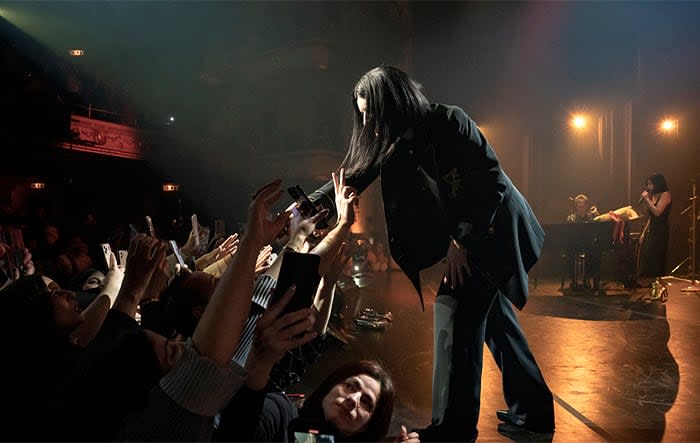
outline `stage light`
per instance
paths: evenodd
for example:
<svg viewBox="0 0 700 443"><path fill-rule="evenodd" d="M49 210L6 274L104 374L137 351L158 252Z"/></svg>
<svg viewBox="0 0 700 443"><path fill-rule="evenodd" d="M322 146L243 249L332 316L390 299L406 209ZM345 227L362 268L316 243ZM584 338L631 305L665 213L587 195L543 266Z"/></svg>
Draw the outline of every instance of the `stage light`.
<svg viewBox="0 0 700 443"><path fill-rule="evenodd" d="M30 184L30 188L33 189L38 190L45 189L46 185L46 183L42 182L35 182Z"/></svg>
<svg viewBox="0 0 700 443"><path fill-rule="evenodd" d="M79 57L84 55L84 50L80 49L72 49L69 51L69 55L76 57Z"/></svg>
<svg viewBox="0 0 700 443"><path fill-rule="evenodd" d="M179 185L174 183L166 183L162 185L162 188L163 192L174 192L179 190Z"/></svg>
<svg viewBox="0 0 700 443"><path fill-rule="evenodd" d="M174 122L175 120L176 119L172 116L170 116L169 119L170 122Z"/></svg>
<svg viewBox="0 0 700 443"><path fill-rule="evenodd" d="M670 118L666 118L661 121L661 122L659 126L659 132L662 132L666 134L670 134L674 132L677 133L678 129L678 121L674 119Z"/></svg>
<svg viewBox="0 0 700 443"><path fill-rule="evenodd" d="M571 125L573 129L580 130L584 130L587 125L587 119L585 115L579 114L577 114L572 117L571 121Z"/></svg>

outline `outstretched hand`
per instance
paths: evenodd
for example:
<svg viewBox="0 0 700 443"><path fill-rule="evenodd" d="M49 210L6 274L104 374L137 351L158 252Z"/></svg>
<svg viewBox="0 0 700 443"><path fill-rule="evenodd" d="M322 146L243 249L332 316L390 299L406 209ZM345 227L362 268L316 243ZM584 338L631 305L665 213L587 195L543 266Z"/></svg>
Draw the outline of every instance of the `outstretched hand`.
<svg viewBox="0 0 700 443"><path fill-rule="evenodd" d="M124 279L120 293L120 297L126 290L131 300L137 303L141 300L149 284L156 269L164 258L168 249L168 245L144 234L138 234L130 243L128 252L127 263Z"/></svg>
<svg viewBox="0 0 700 443"><path fill-rule="evenodd" d="M204 254L196 260L196 268L201 271L211 264L229 255L234 255L237 250L239 242L237 232L227 238L217 247L208 253Z"/></svg>
<svg viewBox="0 0 700 443"><path fill-rule="evenodd" d="M270 245L265 245L260 251L256 260L255 271L255 275L257 276L265 271L270 268L269 261L273 249Z"/></svg>
<svg viewBox="0 0 700 443"><path fill-rule="evenodd" d="M253 202L250 205L248 211L248 220L244 238L261 247L264 245L272 242L282 230L289 219L290 215L290 211L285 211L272 216L271 212L271 208L279 199L284 192L281 188L281 180L278 179L265 185L256 191Z"/></svg>
<svg viewBox="0 0 700 443"><path fill-rule="evenodd" d="M291 217L289 225L289 238L287 246L300 252L306 240L314 231L319 222L327 218L329 211L328 209L324 209L317 214L307 218L298 210L296 202L287 209L291 212Z"/></svg>

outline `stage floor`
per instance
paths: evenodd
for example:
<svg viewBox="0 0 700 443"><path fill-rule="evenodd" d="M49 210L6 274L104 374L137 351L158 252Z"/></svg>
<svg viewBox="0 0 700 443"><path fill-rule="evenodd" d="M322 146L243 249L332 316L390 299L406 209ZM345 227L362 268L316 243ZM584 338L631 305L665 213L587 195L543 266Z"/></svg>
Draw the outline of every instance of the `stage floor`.
<svg viewBox="0 0 700 443"><path fill-rule="evenodd" d="M666 303L643 301L649 290L628 291L610 284L605 295L561 293L558 280L533 282L529 302L519 317L533 352L555 398L556 430L551 442L593 442L616 441L655 442L700 441L700 297L698 293L679 291L688 284L680 280L670 280L669 298ZM431 414L432 334L434 282L424 282L426 309L422 313L416 293L402 272L391 271L375 275L365 288L345 290L345 323L350 324L354 307L369 307L393 313L393 323L386 331L354 330L349 345L330 347L310 370L302 382L290 388L287 392L306 392L323 378L329 369L352 359L376 359L382 361L394 376L398 393L392 432L405 423L409 428L429 425ZM485 348L478 441L508 442L512 440L498 432L495 411L506 407L502 395L500 373L489 353Z"/></svg>

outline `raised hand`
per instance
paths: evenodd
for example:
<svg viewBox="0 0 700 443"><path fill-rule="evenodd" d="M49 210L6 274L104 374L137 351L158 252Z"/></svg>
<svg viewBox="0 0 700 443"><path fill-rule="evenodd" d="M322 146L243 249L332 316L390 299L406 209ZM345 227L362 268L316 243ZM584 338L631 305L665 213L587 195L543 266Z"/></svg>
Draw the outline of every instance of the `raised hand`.
<svg viewBox="0 0 700 443"><path fill-rule="evenodd" d="M165 251L163 253L155 268L148 285L144 292L143 299L146 300L157 300L167 287L170 277L170 266L167 260Z"/></svg>
<svg viewBox="0 0 700 443"><path fill-rule="evenodd" d="M307 218L305 218L297 208L295 203L289 209L292 214L289 225L289 239L287 246L297 251L301 250L307 237L313 233L316 228L316 225L327 217L329 213L328 209L324 209L314 216Z"/></svg>
<svg viewBox="0 0 700 443"><path fill-rule="evenodd" d="M255 271L255 275L257 276L261 273L266 271L270 266L268 261L272 253L272 247L269 245L267 245L261 249L256 260Z"/></svg>
<svg viewBox="0 0 700 443"><path fill-rule="evenodd" d="M255 193L255 197L248 210L248 218L247 225L244 237L247 241L251 241L255 244L261 246L272 242L282 230L289 219L290 215L289 211L285 211L273 216L270 212L272 207L279 199L284 192L281 188L281 180L276 180L263 186Z"/></svg>
<svg viewBox="0 0 700 443"><path fill-rule="evenodd" d="M271 306L267 310L258 321L254 347L251 357L260 363L270 366L280 361L286 352L309 342L318 335L312 330L315 322L315 311L309 307L278 317L294 295L296 287L291 287L278 302Z"/></svg>
<svg viewBox="0 0 700 443"><path fill-rule="evenodd" d="M201 256L201 257L196 260L196 268L201 271L211 264L229 255L234 255L239 245L238 234L236 233L227 238L217 247L210 252Z"/></svg>
<svg viewBox="0 0 700 443"><path fill-rule="evenodd" d="M104 285L101 293L106 294L110 299L110 306L113 304L119 292L123 282L125 274L124 268L118 267L116 257L114 253L110 251L109 262L109 266L107 274L105 276Z"/></svg>
<svg viewBox="0 0 700 443"><path fill-rule="evenodd" d="M335 193L335 201L338 218L338 224L341 224L349 226L353 224L355 220L355 209L359 202L357 192L353 187L346 186L344 168L341 168L338 174L332 172L332 176Z"/></svg>
<svg viewBox="0 0 700 443"><path fill-rule="evenodd" d="M133 317L135 315L137 306L140 302L150 283L154 273L165 257L168 245L144 234L138 234L130 243L128 252L127 263L124 279L115 304L115 309L119 310Z"/></svg>

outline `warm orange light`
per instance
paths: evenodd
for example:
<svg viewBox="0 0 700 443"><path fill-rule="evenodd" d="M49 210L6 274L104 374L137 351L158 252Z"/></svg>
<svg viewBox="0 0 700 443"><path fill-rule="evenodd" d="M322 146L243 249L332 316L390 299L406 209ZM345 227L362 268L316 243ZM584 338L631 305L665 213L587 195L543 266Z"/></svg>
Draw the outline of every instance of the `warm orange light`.
<svg viewBox="0 0 700 443"><path fill-rule="evenodd" d="M585 128L587 124L587 119L584 115L578 114L572 117L571 121L571 125L574 129L581 130Z"/></svg>
<svg viewBox="0 0 700 443"><path fill-rule="evenodd" d="M162 190L165 192L174 192L179 190L179 185L174 183L167 183L162 185Z"/></svg>
<svg viewBox="0 0 700 443"><path fill-rule="evenodd" d="M45 189L46 184L42 182L35 182L30 184L30 188L39 190L41 189Z"/></svg>
<svg viewBox="0 0 700 443"><path fill-rule="evenodd" d="M79 57L84 55L84 50L80 49L71 49L69 52L70 55L73 56Z"/></svg>
<svg viewBox="0 0 700 443"><path fill-rule="evenodd" d="M662 121L659 127L659 130L666 133L670 133L677 130L678 129L678 125L677 120L667 118L667 119L662 120Z"/></svg>

